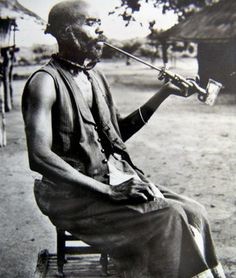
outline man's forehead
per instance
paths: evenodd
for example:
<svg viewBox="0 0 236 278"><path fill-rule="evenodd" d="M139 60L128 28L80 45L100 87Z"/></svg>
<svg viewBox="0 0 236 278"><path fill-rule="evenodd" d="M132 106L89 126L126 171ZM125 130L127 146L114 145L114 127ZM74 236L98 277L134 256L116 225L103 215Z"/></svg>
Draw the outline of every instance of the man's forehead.
<svg viewBox="0 0 236 278"><path fill-rule="evenodd" d="M78 14L78 18L81 17L89 18L98 19L100 18L98 13L89 3L84 1L80 1L80 5L78 7L78 11L77 9Z"/></svg>

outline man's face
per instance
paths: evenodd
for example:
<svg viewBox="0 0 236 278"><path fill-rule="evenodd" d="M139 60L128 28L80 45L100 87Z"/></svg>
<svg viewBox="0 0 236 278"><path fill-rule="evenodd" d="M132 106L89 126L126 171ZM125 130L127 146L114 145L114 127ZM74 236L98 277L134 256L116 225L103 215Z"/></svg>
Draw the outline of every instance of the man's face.
<svg viewBox="0 0 236 278"><path fill-rule="evenodd" d="M102 32L100 28L101 21L92 13L87 5L86 5L80 9L80 14L78 17L78 21L71 25L71 31L73 32L74 38L74 43L76 43L78 47L78 51L82 52L86 57L87 58L92 60L96 60L100 58L102 54L103 45L102 41L103 39Z"/></svg>

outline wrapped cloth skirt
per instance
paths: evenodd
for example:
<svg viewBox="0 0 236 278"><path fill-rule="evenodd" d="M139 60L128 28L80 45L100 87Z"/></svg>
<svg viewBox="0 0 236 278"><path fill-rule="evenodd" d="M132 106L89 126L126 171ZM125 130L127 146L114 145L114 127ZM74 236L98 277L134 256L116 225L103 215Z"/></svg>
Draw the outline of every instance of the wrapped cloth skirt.
<svg viewBox="0 0 236 278"><path fill-rule="evenodd" d="M36 180L34 189L36 201L42 212L47 215L53 224L57 227L65 230L87 243L104 250L112 257L123 277L132 278L189 278L193 277L204 278L225 278L221 265L217 259L208 221L204 207L198 203L189 198L181 196L163 187L158 186L165 198L136 205L114 203L106 199L100 194L58 184L57 185L47 180Z"/></svg>

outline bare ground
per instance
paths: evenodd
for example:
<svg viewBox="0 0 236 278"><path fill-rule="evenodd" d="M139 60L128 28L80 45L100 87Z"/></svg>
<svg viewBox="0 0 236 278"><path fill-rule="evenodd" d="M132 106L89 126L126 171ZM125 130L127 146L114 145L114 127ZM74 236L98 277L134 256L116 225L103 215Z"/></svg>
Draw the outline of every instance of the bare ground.
<svg viewBox="0 0 236 278"><path fill-rule="evenodd" d="M235 103L232 105L232 96L221 97L213 108L200 103L194 95L188 99L173 97L168 98L145 127L127 143L128 147L135 162L154 182L165 185L179 193L187 195L204 204L208 211L219 257L224 267L227 277L236 277L236 244L235 196L236 140L236 114ZM35 203L33 193L33 180L37 174L29 172L23 125L20 109L20 98L25 81L14 81L15 95L15 109L7 115L8 146L0 149L1 159L0 169L1 201L0 214L1 223L0 230L0 277L7 278L26 278L31 277L35 267L38 252L42 249L48 248L51 252L55 252L55 230L46 217L41 214ZM111 85L115 100L121 112L125 114L131 112L151 96L160 85L155 72L135 63L128 67L122 63L107 62L102 65ZM188 59L179 61L175 70L192 76L196 71L196 61ZM23 70L18 68L19 73Z"/></svg>

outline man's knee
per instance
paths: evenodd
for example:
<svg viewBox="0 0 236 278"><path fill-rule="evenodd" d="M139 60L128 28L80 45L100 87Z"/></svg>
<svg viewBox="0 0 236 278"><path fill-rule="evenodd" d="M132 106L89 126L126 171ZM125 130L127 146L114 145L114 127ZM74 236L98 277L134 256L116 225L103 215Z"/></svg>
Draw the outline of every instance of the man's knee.
<svg viewBox="0 0 236 278"><path fill-rule="evenodd" d="M183 226L186 226L187 220L187 216L181 205L177 204L174 204L170 203L168 208L163 209L162 214L162 218L158 225L158 229L156 229L156 231L158 238L162 238L161 245L162 246L163 244L163 246L168 242L177 242L181 239L183 230Z"/></svg>
<svg viewBox="0 0 236 278"><path fill-rule="evenodd" d="M187 216L184 209L183 209L182 205L174 202L172 203L173 202L169 203L169 206L167 212L167 217L171 218L172 219L182 219L186 221L187 221Z"/></svg>
<svg viewBox="0 0 236 278"><path fill-rule="evenodd" d="M199 218L203 218L203 219L207 220L208 216L206 209L202 204L194 200L192 200L192 201L189 205L189 206Z"/></svg>

